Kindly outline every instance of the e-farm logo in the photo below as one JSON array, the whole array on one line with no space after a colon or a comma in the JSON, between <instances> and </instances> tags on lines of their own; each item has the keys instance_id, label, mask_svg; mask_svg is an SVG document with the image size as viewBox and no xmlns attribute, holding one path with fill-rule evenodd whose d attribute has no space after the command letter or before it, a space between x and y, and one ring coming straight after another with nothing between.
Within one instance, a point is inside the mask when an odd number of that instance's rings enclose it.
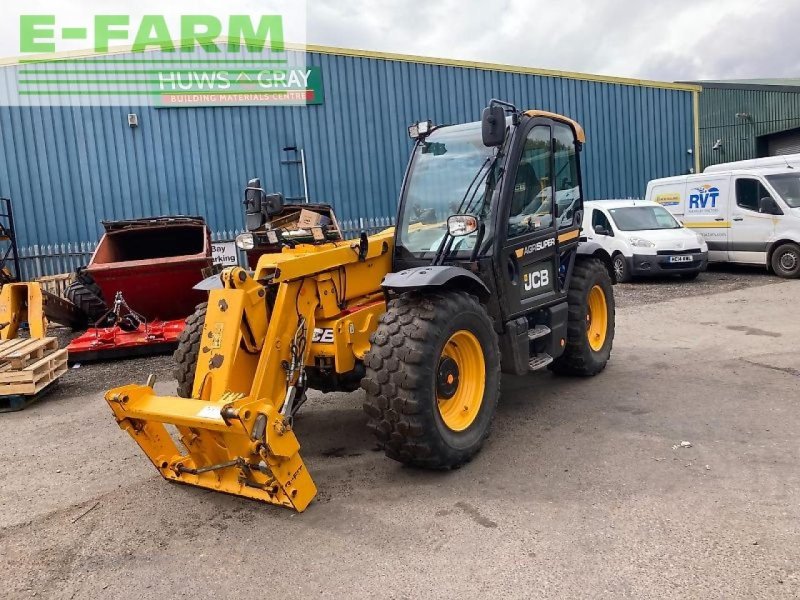
<instances>
[{"instance_id":1,"label":"e-farm logo","mask_svg":"<svg viewBox=\"0 0 800 600\"><path fill-rule=\"evenodd\" d=\"M207 14L163 15L146 14L142 15L106 14L86 17L85 24L78 25L74 17L53 14L19 15L19 49L23 56L19 62L16 92L20 98L33 97L40 104L56 103L63 98L88 104L113 102L165 106L195 106L244 104L277 105L320 104L323 99L320 70L315 67L306 67L304 46L295 44L290 52L286 46L286 14L238 14L222 15ZM94 54L73 58L69 56L48 56L77 41L84 42Z\"/></svg>"},{"instance_id":2,"label":"e-farm logo","mask_svg":"<svg viewBox=\"0 0 800 600\"><path fill-rule=\"evenodd\" d=\"M176 52L175 38L180 40L179 47L183 52L192 52L197 45L209 52L218 53L221 49L215 40L227 36L227 49L232 52L239 52L243 44L251 52L260 52L268 45L273 52L284 52L283 18L279 15L262 15L254 18L249 15L229 15L227 22L227 35L223 28L223 21L215 15L181 15L179 32L171 31L166 17L162 15L143 15L137 24L130 15L95 15L91 27L57 27L57 15L20 15L20 53L51 53L57 51L56 40L85 40L93 42L93 48L96 53L108 53L112 42L128 42L133 37L132 52L141 52L156 48L166 52Z\"/></svg>"}]
</instances>

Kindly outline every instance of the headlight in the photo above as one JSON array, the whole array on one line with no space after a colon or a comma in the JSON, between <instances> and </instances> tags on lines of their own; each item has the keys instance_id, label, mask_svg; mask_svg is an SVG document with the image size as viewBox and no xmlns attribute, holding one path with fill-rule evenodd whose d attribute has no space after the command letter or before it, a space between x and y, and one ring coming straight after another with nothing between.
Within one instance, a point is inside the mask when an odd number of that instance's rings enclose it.
<instances>
[{"instance_id":1,"label":"headlight","mask_svg":"<svg viewBox=\"0 0 800 600\"><path fill-rule=\"evenodd\" d=\"M235 242L237 247L243 250L250 250L254 248L254 237L252 233L242 233L237 236Z\"/></svg>"},{"instance_id":2,"label":"headlight","mask_svg":"<svg viewBox=\"0 0 800 600\"><path fill-rule=\"evenodd\" d=\"M701 245L704 244L705 244L705 240L703 236L699 233L698 232L694 232L696 236L698 241Z\"/></svg>"},{"instance_id":3,"label":"headlight","mask_svg":"<svg viewBox=\"0 0 800 600\"><path fill-rule=\"evenodd\" d=\"M636 247L649 248L655 247L654 243L646 239L637 237L630 237L629 240L632 246Z\"/></svg>"}]
</instances>

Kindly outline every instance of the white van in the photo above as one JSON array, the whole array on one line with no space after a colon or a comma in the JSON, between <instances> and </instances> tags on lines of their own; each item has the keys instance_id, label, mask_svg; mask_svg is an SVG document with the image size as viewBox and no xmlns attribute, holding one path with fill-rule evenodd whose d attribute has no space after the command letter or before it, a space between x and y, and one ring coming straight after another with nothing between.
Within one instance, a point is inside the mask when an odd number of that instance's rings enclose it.
<instances>
[{"instance_id":1,"label":"white van","mask_svg":"<svg viewBox=\"0 0 800 600\"><path fill-rule=\"evenodd\" d=\"M710 166L701 174L672 177L650 181L647 187L646 198L661 204L688 227L702 234L709 247L709 261L715 261L765 265L781 277L800 277L800 154L781 157L773 157Z\"/></svg>"},{"instance_id":2,"label":"white van","mask_svg":"<svg viewBox=\"0 0 800 600\"><path fill-rule=\"evenodd\" d=\"M615 280L620 283L630 281L634 276L657 275L679 275L686 279L694 279L707 268L708 248L700 235L684 227L663 207L651 201L627 199L623 200L598 200L585 202L581 242L577 251L582 254L590 254L602 259L609 267Z\"/></svg>"}]
</instances>

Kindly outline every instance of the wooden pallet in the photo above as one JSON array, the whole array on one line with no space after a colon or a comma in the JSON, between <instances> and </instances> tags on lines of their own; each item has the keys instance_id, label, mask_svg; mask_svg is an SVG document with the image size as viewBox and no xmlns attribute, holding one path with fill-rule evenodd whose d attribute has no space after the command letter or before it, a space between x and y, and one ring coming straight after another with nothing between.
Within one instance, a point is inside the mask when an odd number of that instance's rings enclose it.
<instances>
[{"instance_id":1,"label":"wooden pallet","mask_svg":"<svg viewBox=\"0 0 800 600\"><path fill-rule=\"evenodd\" d=\"M59 350L57 338L29 339L18 339L0 341L0 398L19 395L30 396L37 395L54 382L68 369L66 348Z\"/></svg>"},{"instance_id":2,"label":"wooden pallet","mask_svg":"<svg viewBox=\"0 0 800 600\"><path fill-rule=\"evenodd\" d=\"M42 290L50 293L56 296L63 297L67 287L71 284L74 279L74 273L65 273L67 274L62 274L40 277L35 280L41 285Z\"/></svg>"},{"instance_id":3,"label":"wooden pallet","mask_svg":"<svg viewBox=\"0 0 800 600\"><path fill-rule=\"evenodd\" d=\"M0 413L18 411L26 408L56 388L59 383L57 379L47 385L38 392L32 395L17 394L5 396L0 396Z\"/></svg>"}]
</instances>

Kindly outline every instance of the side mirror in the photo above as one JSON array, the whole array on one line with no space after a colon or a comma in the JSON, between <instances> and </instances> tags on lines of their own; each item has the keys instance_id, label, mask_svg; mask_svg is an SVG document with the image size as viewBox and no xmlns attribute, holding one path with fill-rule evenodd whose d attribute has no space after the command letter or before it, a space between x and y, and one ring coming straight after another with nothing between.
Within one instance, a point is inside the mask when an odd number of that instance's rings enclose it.
<instances>
[{"instance_id":1,"label":"side mirror","mask_svg":"<svg viewBox=\"0 0 800 600\"><path fill-rule=\"evenodd\" d=\"M483 109L482 117L482 138L483 144L487 147L496 147L502 145L505 139L506 130L505 119L505 111L503 107L499 105L492 105Z\"/></svg>"},{"instance_id":2,"label":"side mirror","mask_svg":"<svg viewBox=\"0 0 800 600\"><path fill-rule=\"evenodd\" d=\"M261 212L261 202L263 194L260 179L256 178L249 180L245 192L245 198L244 202L247 215L248 214L256 214Z\"/></svg>"},{"instance_id":3,"label":"side mirror","mask_svg":"<svg viewBox=\"0 0 800 600\"><path fill-rule=\"evenodd\" d=\"M760 198L759 205L759 212L763 214L780 215L784 214L780 208L777 203L771 196Z\"/></svg>"},{"instance_id":4,"label":"side mirror","mask_svg":"<svg viewBox=\"0 0 800 600\"><path fill-rule=\"evenodd\" d=\"M594 226L594 232L598 235L608 236L611 233L602 225L598 224Z\"/></svg>"},{"instance_id":5,"label":"side mirror","mask_svg":"<svg viewBox=\"0 0 800 600\"><path fill-rule=\"evenodd\" d=\"M450 237L460 237L468 235L478 230L478 221L476 217L472 215L451 215L447 220L447 226Z\"/></svg>"},{"instance_id":6,"label":"side mirror","mask_svg":"<svg viewBox=\"0 0 800 600\"><path fill-rule=\"evenodd\" d=\"M284 209L284 196L280 193L273 193L269 194L265 194L262 198L262 211L268 216L273 216L278 214Z\"/></svg>"}]
</instances>

